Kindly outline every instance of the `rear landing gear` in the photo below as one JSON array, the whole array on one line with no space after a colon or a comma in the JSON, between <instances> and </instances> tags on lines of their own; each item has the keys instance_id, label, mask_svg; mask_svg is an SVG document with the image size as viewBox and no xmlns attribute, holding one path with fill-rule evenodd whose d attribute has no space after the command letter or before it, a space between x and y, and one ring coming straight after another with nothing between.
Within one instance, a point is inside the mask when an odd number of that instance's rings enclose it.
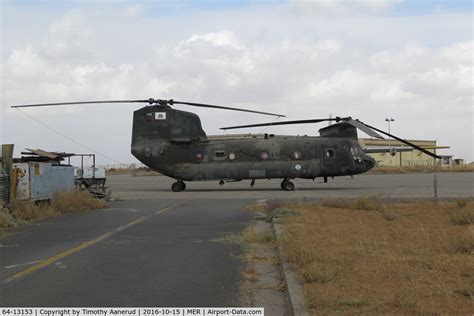
<instances>
[{"instance_id":1,"label":"rear landing gear","mask_svg":"<svg viewBox=\"0 0 474 316\"><path fill-rule=\"evenodd\" d=\"M286 191L293 191L294 189L294 184L288 179L284 179L281 184L281 188Z\"/></svg>"},{"instance_id":2,"label":"rear landing gear","mask_svg":"<svg viewBox=\"0 0 474 316\"><path fill-rule=\"evenodd\" d=\"M178 180L178 181L173 183L171 187L172 191L174 192L178 192L182 191L186 189L186 185L182 180Z\"/></svg>"},{"instance_id":3,"label":"rear landing gear","mask_svg":"<svg viewBox=\"0 0 474 316\"><path fill-rule=\"evenodd\" d=\"M252 179L250 185L251 188L253 188L255 184L255 179Z\"/></svg>"}]
</instances>

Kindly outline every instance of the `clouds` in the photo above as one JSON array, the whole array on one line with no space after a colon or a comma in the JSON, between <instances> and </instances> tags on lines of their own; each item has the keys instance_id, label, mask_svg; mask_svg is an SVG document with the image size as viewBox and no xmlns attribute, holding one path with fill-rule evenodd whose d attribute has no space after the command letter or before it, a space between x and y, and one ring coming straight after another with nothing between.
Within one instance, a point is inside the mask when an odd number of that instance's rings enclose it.
<instances>
[{"instance_id":1,"label":"clouds","mask_svg":"<svg viewBox=\"0 0 474 316\"><path fill-rule=\"evenodd\" d=\"M10 12L2 49L2 109L11 104L76 100L162 97L188 101L217 103L283 113L294 119L335 115L352 115L383 128L386 114L397 119L394 129L403 137L437 139L442 144L451 145L456 156L473 160L472 146L459 139L456 129L472 130L473 52L474 46L469 28L472 15L468 13L439 13L422 16L385 16L382 12L390 12L397 1L366 1L339 3L319 1L315 6L335 6L317 10L329 16L342 5L344 14L322 19L307 14L303 16L295 15L295 7L304 8L310 2L302 2L214 11L205 10L178 14L152 16L153 8L149 4L77 7L61 12L43 13L51 19L28 32L15 29L15 14L20 18L24 13ZM105 107L94 107L92 118L90 108L73 107L66 109L55 108L27 110L46 123L95 148L102 148L121 160L134 161L129 154L131 116L133 107ZM25 138L13 122L24 121L24 117L7 109L3 115L4 141L15 142L20 147L42 147L53 150L84 151L75 145L56 138L43 137L49 133L29 123L22 126L32 137ZM202 118L204 127L209 134L220 133L218 127L229 124L265 121L265 117L192 108ZM300 126L271 129L276 133L314 134L318 126ZM86 123L88 130L107 130L107 142L92 137L80 127L74 125L74 121Z\"/></svg>"},{"instance_id":2,"label":"clouds","mask_svg":"<svg viewBox=\"0 0 474 316\"><path fill-rule=\"evenodd\" d=\"M323 0L314 1L300 0L290 0L289 3L290 9L298 15L305 15L325 17L341 16L361 12L374 12L372 13L388 10L401 2L401 0L359 0L345 1Z\"/></svg>"}]
</instances>

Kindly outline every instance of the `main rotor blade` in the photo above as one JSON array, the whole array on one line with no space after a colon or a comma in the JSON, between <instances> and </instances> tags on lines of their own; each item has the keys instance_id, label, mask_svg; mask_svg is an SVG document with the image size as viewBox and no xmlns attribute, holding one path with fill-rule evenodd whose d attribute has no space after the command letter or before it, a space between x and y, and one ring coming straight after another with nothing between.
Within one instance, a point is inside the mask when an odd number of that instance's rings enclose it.
<instances>
[{"instance_id":1,"label":"main rotor blade","mask_svg":"<svg viewBox=\"0 0 474 316\"><path fill-rule=\"evenodd\" d=\"M280 117L287 117L284 115L266 112L252 110L230 107L215 105L198 103L169 100L170 105L177 104L181 104L199 107L212 108L230 110L245 112L260 114L275 116Z\"/></svg>"},{"instance_id":2,"label":"main rotor blade","mask_svg":"<svg viewBox=\"0 0 474 316\"><path fill-rule=\"evenodd\" d=\"M381 139L384 139L384 137L383 137L377 133L372 129L368 127L363 123L357 120L353 120L352 118L347 118L343 120L350 124L364 132L370 136Z\"/></svg>"},{"instance_id":3,"label":"main rotor blade","mask_svg":"<svg viewBox=\"0 0 474 316\"><path fill-rule=\"evenodd\" d=\"M284 115L266 112L245 109L229 107L207 104L187 102L180 101L176 101L172 99L168 100L149 98L151 99L129 100L106 100L90 101L70 102L48 103L34 104L18 105L12 106L12 108L35 107L51 106L74 105L94 104L131 103L144 103L162 105L167 105L180 104L201 107L221 109L239 111L260 114L262 114L280 117L285 117Z\"/></svg>"},{"instance_id":4,"label":"main rotor blade","mask_svg":"<svg viewBox=\"0 0 474 316\"><path fill-rule=\"evenodd\" d=\"M379 132L392 138L410 146L434 158L441 159L441 157L421 147L410 142L400 138L392 134L390 134L382 130L376 128L367 124L360 122L358 122L365 125L370 128Z\"/></svg>"},{"instance_id":5,"label":"main rotor blade","mask_svg":"<svg viewBox=\"0 0 474 316\"><path fill-rule=\"evenodd\" d=\"M340 120L340 118L328 118L326 119L316 119L300 120L288 121L274 122L266 123L254 124L237 126L225 127L219 128L223 130L235 129L246 128L257 127L270 126L281 125L302 124L317 123L325 121L333 121Z\"/></svg>"},{"instance_id":6,"label":"main rotor blade","mask_svg":"<svg viewBox=\"0 0 474 316\"><path fill-rule=\"evenodd\" d=\"M49 106L75 105L88 104L96 104L117 103L150 103L150 100L108 100L106 101L100 100L98 101L91 101L69 102L49 103L33 104L19 105L11 106L11 108L36 107Z\"/></svg>"}]
</instances>

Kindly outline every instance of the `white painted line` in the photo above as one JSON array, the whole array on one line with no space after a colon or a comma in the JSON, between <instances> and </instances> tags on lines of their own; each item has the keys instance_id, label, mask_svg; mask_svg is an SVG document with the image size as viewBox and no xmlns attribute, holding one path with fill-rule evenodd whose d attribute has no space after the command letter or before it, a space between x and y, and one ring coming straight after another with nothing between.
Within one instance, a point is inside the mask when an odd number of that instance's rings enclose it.
<instances>
[{"instance_id":1,"label":"white painted line","mask_svg":"<svg viewBox=\"0 0 474 316\"><path fill-rule=\"evenodd\" d=\"M140 211L136 209L124 208L105 208L103 209L98 210L101 211L126 211L133 212L137 212Z\"/></svg>"},{"instance_id":2,"label":"white painted line","mask_svg":"<svg viewBox=\"0 0 474 316\"><path fill-rule=\"evenodd\" d=\"M4 269L8 269L18 267L29 265L41 262L44 260L38 260L36 261L35 261L19 264L7 266L4 267Z\"/></svg>"},{"instance_id":3,"label":"white painted line","mask_svg":"<svg viewBox=\"0 0 474 316\"><path fill-rule=\"evenodd\" d=\"M0 248L6 248L13 247L17 247L20 245L16 244L8 245L0 244Z\"/></svg>"},{"instance_id":4,"label":"white painted line","mask_svg":"<svg viewBox=\"0 0 474 316\"><path fill-rule=\"evenodd\" d=\"M61 262L56 262L56 266L61 269L65 269L68 267L65 265Z\"/></svg>"}]
</instances>

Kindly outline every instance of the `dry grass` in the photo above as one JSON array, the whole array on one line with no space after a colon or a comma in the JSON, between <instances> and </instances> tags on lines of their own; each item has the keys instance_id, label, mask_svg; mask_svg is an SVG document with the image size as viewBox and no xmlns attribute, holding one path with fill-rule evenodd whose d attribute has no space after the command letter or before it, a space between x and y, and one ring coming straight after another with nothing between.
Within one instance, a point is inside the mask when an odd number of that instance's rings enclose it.
<instances>
[{"instance_id":1,"label":"dry grass","mask_svg":"<svg viewBox=\"0 0 474 316\"><path fill-rule=\"evenodd\" d=\"M409 167L389 166L377 166L373 169L368 172L371 173L401 173L424 172L474 172L474 164L467 164L465 165L459 165L449 167L431 166L413 166Z\"/></svg>"},{"instance_id":2,"label":"dry grass","mask_svg":"<svg viewBox=\"0 0 474 316\"><path fill-rule=\"evenodd\" d=\"M9 211L9 210L0 205L0 229L2 228L10 227L16 225L15 220ZM0 238L2 235L2 231L0 230Z\"/></svg>"},{"instance_id":3,"label":"dry grass","mask_svg":"<svg viewBox=\"0 0 474 316\"><path fill-rule=\"evenodd\" d=\"M71 192L64 192L56 194L51 202L51 206L57 211L61 213L66 213L103 208L105 207L105 202L97 199L93 198L89 192L85 191L73 191Z\"/></svg>"},{"instance_id":4,"label":"dry grass","mask_svg":"<svg viewBox=\"0 0 474 316\"><path fill-rule=\"evenodd\" d=\"M67 213L102 208L106 207L104 202L93 198L88 192L80 191L74 191L72 192L65 192L56 194L53 198L51 202L16 201L12 205L10 210L2 207L0 207L0 236L6 235L5 234L4 228L9 227L16 226L25 222L35 220L39 220L50 217L56 216L62 213Z\"/></svg>"},{"instance_id":5,"label":"dry grass","mask_svg":"<svg viewBox=\"0 0 474 316\"><path fill-rule=\"evenodd\" d=\"M296 209L302 212L303 216L284 219L286 233L284 240L285 256L297 273L304 286L307 301L313 314L358 314L474 314L474 228L472 224L453 225L452 216L460 212L474 212L474 203L469 201L461 208L457 202L423 203L403 203L395 204L383 203L377 199L365 198L354 202L331 200L319 205L301 205ZM395 219L387 220L385 214L391 214Z\"/></svg>"},{"instance_id":6,"label":"dry grass","mask_svg":"<svg viewBox=\"0 0 474 316\"><path fill-rule=\"evenodd\" d=\"M36 203L32 201L16 201L12 203L11 214L15 220L16 220L20 223L31 220L40 220L49 217L55 216L60 213L52 207L48 202L44 202Z\"/></svg>"},{"instance_id":7,"label":"dry grass","mask_svg":"<svg viewBox=\"0 0 474 316\"><path fill-rule=\"evenodd\" d=\"M275 236L273 232L274 231L257 231L252 227L247 227L243 232L243 242L246 244L265 244L274 243L275 241Z\"/></svg>"}]
</instances>

